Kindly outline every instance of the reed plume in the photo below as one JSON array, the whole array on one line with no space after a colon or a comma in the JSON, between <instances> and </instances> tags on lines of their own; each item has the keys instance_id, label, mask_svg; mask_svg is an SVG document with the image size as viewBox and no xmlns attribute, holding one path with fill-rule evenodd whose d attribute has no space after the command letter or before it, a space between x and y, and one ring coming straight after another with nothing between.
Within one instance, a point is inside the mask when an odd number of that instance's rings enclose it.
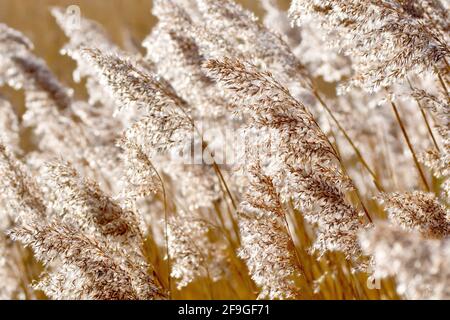
<instances>
[{"instance_id":1,"label":"reed plume","mask_svg":"<svg viewBox=\"0 0 450 320\"><path fill-rule=\"evenodd\" d=\"M408 1L367 1L363 0L339 2L335 1L310 1L296 0L291 3L290 14L293 21L300 25L305 16L317 18L328 31L339 30L335 34L340 35L335 39L342 50L352 58L354 73L349 85L361 86L373 91L381 87L386 87L406 76L409 71L419 72L425 70L433 69L433 66L442 64L450 52L446 40L438 30L444 26L436 27L427 21L427 16L419 4L415 5ZM433 11L438 13L433 16L445 15L444 7L434 6Z\"/></svg>"},{"instance_id":2,"label":"reed plume","mask_svg":"<svg viewBox=\"0 0 450 320\"><path fill-rule=\"evenodd\" d=\"M386 224L380 224L372 230L361 236L361 241L364 251L374 256L375 277L395 276L398 282L397 287L398 292L410 299L449 299L448 283L449 279L448 273L449 253L448 239L440 240L424 240L418 234L405 232Z\"/></svg>"},{"instance_id":3,"label":"reed plume","mask_svg":"<svg viewBox=\"0 0 450 320\"><path fill-rule=\"evenodd\" d=\"M384 206L389 214L391 221L403 227L407 230L420 232L424 237L428 237L440 239L448 237L450 224L450 216L448 210L441 204L437 200L433 194L415 191L410 193L402 193L383 194L379 195L379 199Z\"/></svg>"},{"instance_id":4,"label":"reed plume","mask_svg":"<svg viewBox=\"0 0 450 320\"><path fill-rule=\"evenodd\" d=\"M337 250L345 252L349 258L358 256L359 248L356 238L356 232L362 227L357 211L344 200L344 191L353 188L349 178L339 171L339 160L333 148L305 106L293 98L288 91L275 80L270 73L258 71L254 66L234 60L226 59L222 61L210 60L205 66L209 71L210 76L215 78L223 88L234 92L237 100L250 116L249 125L259 131L259 134L266 134L263 145L253 145L255 153L262 154L264 163L268 163L268 171L274 176L275 184L285 202L292 198L297 208L304 213L310 222L318 224L319 235L314 248L323 253L327 250ZM274 154L267 152L263 147L275 143ZM317 203L320 208L314 208Z\"/></svg>"},{"instance_id":5,"label":"reed plume","mask_svg":"<svg viewBox=\"0 0 450 320\"><path fill-rule=\"evenodd\" d=\"M37 257L46 264L60 264L38 284L37 288L43 290L46 294L55 299L152 299L164 297L156 285L149 283L149 278L139 279L140 274L128 266L126 262L115 261L112 257L113 253L102 243L90 238L67 225L59 223L51 223L44 225L36 222L29 226L24 225L15 229L11 232L11 237L18 240L33 248Z\"/></svg>"},{"instance_id":6,"label":"reed plume","mask_svg":"<svg viewBox=\"0 0 450 320\"><path fill-rule=\"evenodd\" d=\"M447 3L436 0L378 0L314 1L293 0L288 13L280 1L268 0L241 5L241 0L153 0L149 21L138 21L138 14L116 33L110 33L113 14L107 28L85 16L85 6L76 18L63 8L49 8L67 42L59 52L76 62L75 71L66 60L58 60L43 48L46 39L60 39L50 29L34 34L35 26L23 33L0 22L0 275L0 299L88 299L93 300L228 299L449 299L449 121L449 24Z\"/></svg>"},{"instance_id":7,"label":"reed plume","mask_svg":"<svg viewBox=\"0 0 450 320\"><path fill-rule=\"evenodd\" d=\"M271 178L265 175L257 159L249 165L248 171L250 182L243 201L240 205L239 214L239 224L242 237L242 246L238 255L245 260L254 281L261 289L258 298L282 299L298 297L301 293L294 280L300 275L300 268L296 259L295 248L287 230L285 213L283 209L280 197Z\"/></svg>"}]
</instances>

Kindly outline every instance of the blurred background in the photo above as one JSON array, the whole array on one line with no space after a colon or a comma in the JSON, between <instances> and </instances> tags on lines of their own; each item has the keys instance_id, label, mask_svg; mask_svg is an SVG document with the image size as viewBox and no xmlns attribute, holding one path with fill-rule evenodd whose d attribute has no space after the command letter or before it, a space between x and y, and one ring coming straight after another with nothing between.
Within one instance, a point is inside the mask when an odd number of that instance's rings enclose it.
<instances>
[{"instance_id":1,"label":"blurred background","mask_svg":"<svg viewBox=\"0 0 450 320\"><path fill-rule=\"evenodd\" d=\"M155 22L155 18L151 14L152 0L0 0L0 23L4 23L22 32L32 40L35 46L35 51L37 55L45 59L47 63L62 82L77 89L82 89L72 82L72 71L75 66L74 62L69 58L59 54L59 50L67 41L63 33L56 24L49 11L49 7L56 6L67 7L71 5L76 5L80 7L82 15L95 20L102 24L116 43L126 47L132 43L139 46L141 42L150 31ZM237 0L244 6L257 14L261 14L261 8L258 0ZM287 9L290 1L286 0L278 0L280 6ZM83 91L76 90L78 95L83 95Z\"/></svg>"}]
</instances>

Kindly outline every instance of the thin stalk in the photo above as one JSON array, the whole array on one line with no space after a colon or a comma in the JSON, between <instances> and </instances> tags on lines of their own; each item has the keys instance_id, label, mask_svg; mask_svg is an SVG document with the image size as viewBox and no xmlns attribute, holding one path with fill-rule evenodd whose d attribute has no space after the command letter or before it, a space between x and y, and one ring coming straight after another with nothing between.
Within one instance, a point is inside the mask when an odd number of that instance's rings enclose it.
<instances>
[{"instance_id":1,"label":"thin stalk","mask_svg":"<svg viewBox=\"0 0 450 320\"><path fill-rule=\"evenodd\" d=\"M216 202L218 201L214 201L213 205L218 217L222 231L226 239L229 243L233 250L235 250L238 248L237 247L233 242L231 234L227 227L226 227L224 218L222 212L218 203Z\"/></svg>"},{"instance_id":2,"label":"thin stalk","mask_svg":"<svg viewBox=\"0 0 450 320\"><path fill-rule=\"evenodd\" d=\"M237 206L233 196L232 195L227 183L226 182L220 169L215 161L213 161L213 167L220 179L225 189L226 193L230 199L232 205L234 210L238 209L237 208Z\"/></svg>"},{"instance_id":3,"label":"thin stalk","mask_svg":"<svg viewBox=\"0 0 450 320\"><path fill-rule=\"evenodd\" d=\"M197 127L194 121L190 116L183 108L179 107L179 108L183 113L189 121L193 128L200 138L202 142L202 150L208 150L209 155L212 160L212 164L215 172L219 180L220 187L222 192L229 198L234 211L237 211L237 206L233 196L224 177L211 152L209 151L208 144L203 138L203 135ZM228 210L238 241L240 242L239 233L238 228L230 210ZM227 205L228 207L228 202Z\"/></svg>"},{"instance_id":4,"label":"thin stalk","mask_svg":"<svg viewBox=\"0 0 450 320\"><path fill-rule=\"evenodd\" d=\"M437 74L439 81L444 91L444 93L446 96L448 102L450 103L450 97L449 92L445 83L445 82L437 68L435 70Z\"/></svg>"},{"instance_id":5,"label":"thin stalk","mask_svg":"<svg viewBox=\"0 0 450 320\"><path fill-rule=\"evenodd\" d=\"M374 172L365 160L357 146L354 143L350 137L337 119L334 115L330 108L329 108L316 89L313 88L312 91L314 95L322 106L324 108L335 123L340 131L348 142L350 144L362 165L364 166L371 176L374 184L379 191L383 193L384 189L378 181L376 176Z\"/></svg>"},{"instance_id":6,"label":"thin stalk","mask_svg":"<svg viewBox=\"0 0 450 320\"><path fill-rule=\"evenodd\" d=\"M384 132L380 124L378 124L378 128L382 134L381 133L382 143L382 152L384 156L383 158L385 162L385 166L388 171L388 176L392 177L393 182L393 186L395 186L395 189L398 189L398 184L397 177L394 172L392 164L391 155L389 148L389 144L387 140L387 136L385 130Z\"/></svg>"},{"instance_id":7,"label":"thin stalk","mask_svg":"<svg viewBox=\"0 0 450 320\"><path fill-rule=\"evenodd\" d=\"M415 98L416 101L422 116L425 122L427 129L435 147L437 151L440 151L440 149L435 138L425 112L419 100L420 99ZM415 90L414 89L410 81L409 77L406 78L411 89L411 90Z\"/></svg>"},{"instance_id":8,"label":"thin stalk","mask_svg":"<svg viewBox=\"0 0 450 320\"><path fill-rule=\"evenodd\" d=\"M283 216L283 218L285 225L286 230L289 237L295 253L297 265L298 265L300 271L301 270L303 274L304 273L302 264L298 254L296 246L292 235L286 215L286 213L284 213Z\"/></svg>"},{"instance_id":9,"label":"thin stalk","mask_svg":"<svg viewBox=\"0 0 450 320\"><path fill-rule=\"evenodd\" d=\"M240 244L240 237L239 228L233 216L233 214L228 202L227 202L225 198L225 203L227 207L227 212L230 220L232 224L234 233L239 244ZM224 185L221 183L219 183L219 186L223 194L226 194L226 192L224 189ZM236 211L236 209L234 206L234 211Z\"/></svg>"},{"instance_id":10,"label":"thin stalk","mask_svg":"<svg viewBox=\"0 0 450 320\"><path fill-rule=\"evenodd\" d=\"M358 198L364 211L366 216L371 224L373 223L373 221L364 203L363 203L361 195L358 189L358 188L355 187L355 191L356 195Z\"/></svg>"},{"instance_id":11,"label":"thin stalk","mask_svg":"<svg viewBox=\"0 0 450 320\"><path fill-rule=\"evenodd\" d=\"M376 184L376 179L375 175L363 158L361 153L357 147L353 143L351 139L346 132L344 128L340 125L339 121L335 118L333 114L325 102L321 97L317 90L316 90L312 79L310 79L310 85L309 83L310 88L315 96L331 117L337 125L339 129L344 135L349 142L355 150L360 160L363 164L367 168L374 179L373 180L377 188L383 190L381 186L377 182ZM340 157L338 152L333 145L329 139L327 139L337 159L339 160L342 169L346 174L346 170L341 158ZM364 211L366 216L371 223L372 221L367 209L364 204L360 195L357 191L357 196L360 203ZM313 117L313 120L319 128L319 126Z\"/></svg>"},{"instance_id":12,"label":"thin stalk","mask_svg":"<svg viewBox=\"0 0 450 320\"><path fill-rule=\"evenodd\" d=\"M362 202L362 197L357 188L355 186L355 192L358 199L362 207L369 222L371 223L373 222L371 217L363 201ZM347 176L350 177L346 169L341 160L340 155L339 147L336 144L336 153L339 155L338 158L340 162L343 173ZM334 137L333 130L332 132L332 133Z\"/></svg>"},{"instance_id":13,"label":"thin stalk","mask_svg":"<svg viewBox=\"0 0 450 320\"><path fill-rule=\"evenodd\" d=\"M446 58L444 56L443 60L446 65L448 71L449 69L450 71L450 66Z\"/></svg>"},{"instance_id":14,"label":"thin stalk","mask_svg":"<svg viewBox=\"0 0 450 320\"><path fill-rule=\"evenodd\" d=\"M159 173L150 160L149 162L161 183L161 186L163 198L164 215L165 225L164 224L165 232L165 241L167 261L168 275L168 292L169 298L170 300L172 295L171 276L171 260L169 252L168 226L168 220L167 199L165 185L164 181Z\"/></svg>"},{"instance_id":15,"label":"thin stalk","mask_svg":"<svg viewBox=\"0 0 450 320\"><path fill-rule=\"evenodd\" d=\"M224 186L225 187L226 195L229 197L233 207L235 211L237 208L235 201L224 178L222 173L215 160L211 152L208 150L210 157L212 160L214 169L219 179ZM194 121L187 112L183 108L179 107L179 108L190 122L192 126L195 131L199 136L201 138L203 150L208 149L208 145L204 139L203 140L203 135L197 127Z\"/></svg>"},{"instance_id":16,"label":"thin stalk","mask_svg":"<svg viewBox=\"0 0 450 320\"><path fill-rule=\"evenodd\" d=\"M416 153L413 147L407 132L402 120L400 116L396 105L393 101L389 99L397 120L408 147L411 153L416 167L418 171L422 181L427 191L431 191L428 184L424 173L417 158Z\"/></svg>"}]
</instances>

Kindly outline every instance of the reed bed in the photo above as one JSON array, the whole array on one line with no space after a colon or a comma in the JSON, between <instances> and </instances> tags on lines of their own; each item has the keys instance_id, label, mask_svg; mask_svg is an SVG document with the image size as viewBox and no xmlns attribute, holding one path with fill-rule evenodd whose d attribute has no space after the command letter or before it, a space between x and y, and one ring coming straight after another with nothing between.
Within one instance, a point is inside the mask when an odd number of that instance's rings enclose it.
<instances>
[{"instance_id":1,"label":"reed bed","mask_svg":"<svg viewBox=\"0 0 450 320\"><path fill-rule=\"evenodd\" d=\"M341 299L450 299L449 124L450 60L448 2L436 0L312 0L292 0L289 9L275 0L258 0L258 15L232 0L153 0L146 38L138 42L131 32L138 22L122 25L112 34L77 7L48 7L64 42L58 58L47 63L34 48L33 42L47 41L42 33L31 40L19 30L0 22L0 202L0 299L87 299L148 300L159 299ZM72 61L62 77L50 68L58 61ZM134 14L141 15L146 5L137 0ZM119 45L118 32L125 41Z\"/></svg>"}]
</instances>

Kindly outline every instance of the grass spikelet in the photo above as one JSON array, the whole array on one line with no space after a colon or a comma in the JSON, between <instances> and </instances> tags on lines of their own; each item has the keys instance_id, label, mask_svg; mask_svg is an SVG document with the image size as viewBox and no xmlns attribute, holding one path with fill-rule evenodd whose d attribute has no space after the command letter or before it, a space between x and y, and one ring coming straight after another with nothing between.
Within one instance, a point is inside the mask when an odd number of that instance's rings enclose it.
<instances>
[{"instance_id":1,"label":"grass spikelet","mask_svg":"<svg viewBox=\"0 0 450 320\"><path fill-rule=\"evenodd\" d=\"M113 5L124 1L80 1L68 8L58 7L63 1L1 1L0 23L0 299L107 300L195 300L199 299L348 300L449 299L450 166L449 161L450 48L448 4L439 0L258 0L134 0L119 8ZM34 12L33 20L20 12Z\"/></svg>"}]
</instances>

